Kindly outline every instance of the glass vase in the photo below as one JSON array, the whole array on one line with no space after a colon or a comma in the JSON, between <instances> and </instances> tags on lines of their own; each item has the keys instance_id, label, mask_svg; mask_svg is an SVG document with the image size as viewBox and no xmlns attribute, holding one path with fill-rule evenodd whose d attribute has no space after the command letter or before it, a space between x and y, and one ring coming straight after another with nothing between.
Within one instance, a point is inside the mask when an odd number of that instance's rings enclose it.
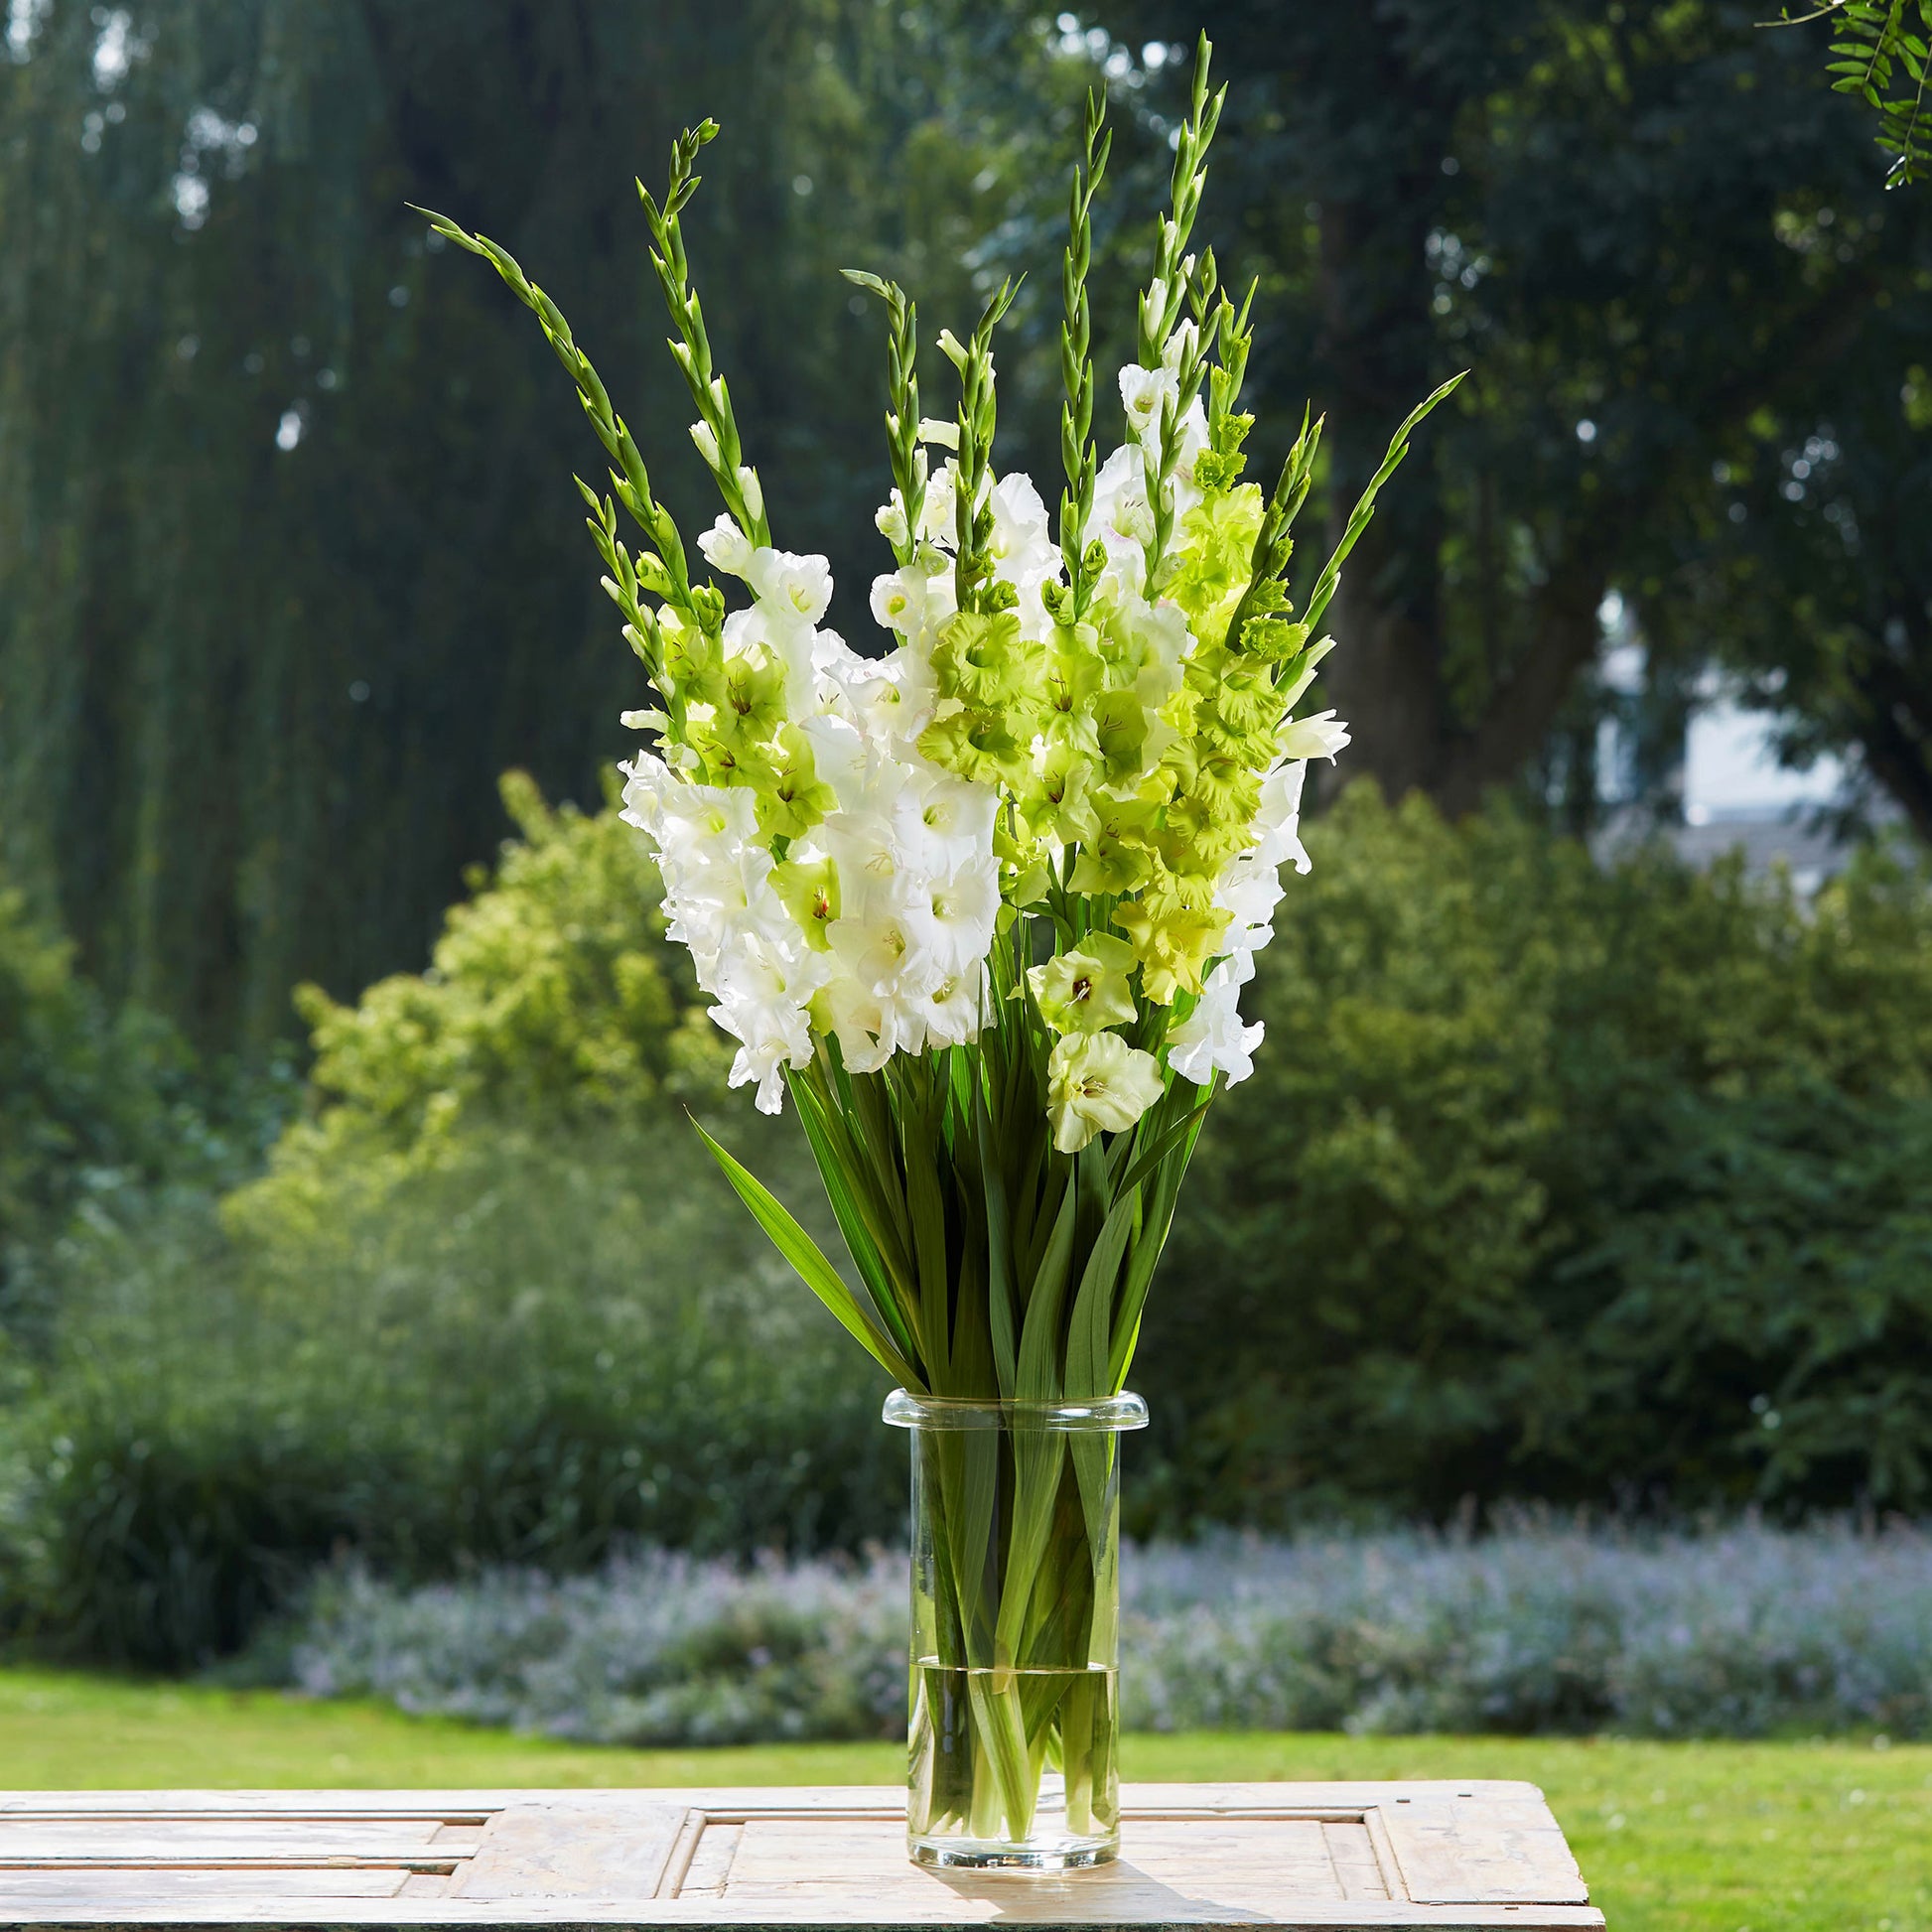
<instances>
[{"instance_id":1,"label":"glass vase","mask_svg":"<svg viewBox=\"0 0 1932 1932\"><path fill-rule=\"evenodd\" d=\"M908 1851L913 1861L931 1865L1063 1870L1108 1862L1118 1851L1119 1434L1146 1426L1147 1406L1135 1395L1053 1404L915 1397L899 1389L886 1402L885 1420L910 1432L912 1632L909 1675Z\"/></svg>"}]
</instances>

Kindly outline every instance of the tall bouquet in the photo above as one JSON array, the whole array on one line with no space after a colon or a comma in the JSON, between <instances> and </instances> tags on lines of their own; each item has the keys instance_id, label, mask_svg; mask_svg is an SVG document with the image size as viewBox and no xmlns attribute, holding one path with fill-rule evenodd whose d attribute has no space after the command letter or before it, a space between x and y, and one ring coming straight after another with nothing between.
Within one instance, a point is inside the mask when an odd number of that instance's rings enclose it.
<instances>
[{"instance_id":1,"label":"tall bouquet","mask_svg":"<svg viewBox=\"0 0 1932 1932\"><path fill-rule=\"evenodd\" d=\"M1104 105L1090 97L1062 266L1062 490L1055 520L1027 475L995 473L995 335L1014 293L1003 285L966 339L936 339L959 383L951 417L921 415L916 306L896 283L849 271L887 313L892 493L875 518L897 564L871 586L880 643L861 653L826 626L828 560L780 549L693 290L680 221L713 121L679 137L662 199L638 187L700 450L725 505L696 547L713 575L703 582L623 421L559 310L501 246L433 215L447 238L488 259L538 318L612 463L608 494L580 483L610 595L657 699L624 718L655 741L624 767L623 813L656 847L670 923L738 1050L732 1074L770 1113L792 1094L852 1262L848 1281L769 1191L714 1141L716 1159L788 1262L900 1387L896 1418L918 1426L912 1806L915 1851L1060 1864L1109 1853L1113 1820L1114 1439L1137 1405L1122 1393L1179 1185L1214 1091L1248 1076L1263 1030L1238 1009L1283 891L1280 868L1310 869L1297 831L1306 762L1349 742L1332 711L1296 716L1332 641L1318 632L1342 564L1437 391L1403 423L1330 557L1305 590L1290 590L1291 529L1311 490L1322 425L1306 417L1271 491L1243 479L1253 288L1236 307L1208 250L1189 249L1224 90L1210 95L1203 39L1131 362L1118 375L1126 437L1102 462L1094 445L1089 215L1110 152ZM1062 1855L1042 1856L1040 1783L1048 1769L1061 1779ZM636 548L620 535L621 508L644 535Z\"/></svg>"}]
</instances>

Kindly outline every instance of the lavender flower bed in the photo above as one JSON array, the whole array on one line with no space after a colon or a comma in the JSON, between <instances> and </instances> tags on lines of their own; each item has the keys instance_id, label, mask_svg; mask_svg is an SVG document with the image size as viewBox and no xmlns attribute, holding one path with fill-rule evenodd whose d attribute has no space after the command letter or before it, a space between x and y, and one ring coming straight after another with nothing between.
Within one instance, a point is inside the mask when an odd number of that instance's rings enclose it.
<instances>
[{"instance_id":1,"label":"lavender flower bed","mask_svg":"<svg viewBox=\"0 0 1932 1932\"><path fill-rule=\"evenodd\" d=\"M1780 1729L1881 1728L1896 1736L1932 1736L1932 1537L1903 1529L1863 1536L1842 1525L1786 1534L1749 1524L1694 1536L1645 1536L1520 1524L1477 1541L1405 1534L1139 1547L1125 1556L1123 1645L1125 1720L1136 1728L1325 1728L1754 1736ZM286 1652L285 1681L313 1696L374 1695L403 1707L576 1739L645 1745L892 1735L903 1723L904 1560L737 1567L649 1551L567 1582L501 1570L468 1583L400 1591L352 1572L323 1582Z\"/></svg>"}]
</instances>

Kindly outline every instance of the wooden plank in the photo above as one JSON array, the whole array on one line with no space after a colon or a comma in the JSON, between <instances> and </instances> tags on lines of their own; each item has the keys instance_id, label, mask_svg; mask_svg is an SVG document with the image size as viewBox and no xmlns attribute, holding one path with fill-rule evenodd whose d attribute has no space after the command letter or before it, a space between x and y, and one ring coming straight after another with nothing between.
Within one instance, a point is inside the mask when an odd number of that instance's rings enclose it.
<instances>
[{"instance_id":1,"label":"wooden plank","mask_svg":"<svg viewBox=\"0 0 1932 1932\"><path fill-rule=\"evenodd\" d=\"M746 1828L742 1823L707 1820L684 1871L677 1878L674 1896L685 1899L722 1896Z\"/></svg>"},{"instance_id":2,"label":"wooden plank","mask_svg":"<svg viewBox=\"0 0 1932 1932\"><path fill-rule=\"evenodd\" d=\"M30 1905L113 1904L135 1895L192 1907L205 1899L268 1901L310 1898L391 1898L401 1891L407 1872L395 1866L332 1866L320 1863L295 1868L132 1868L111 1866L0 1872L0 1915L11 1915Z\"/></svg>"},{"instance_id":3,"label":"wooden plank","mask_svg":"<svg viewBox=\"0 0 1932 1932\"><path fill-rule=\"evenodd\" d=\"M634 1799L623 1805L574 1803L560 1795L556 1801L515 1804L495 1814L483 1832L480 1845L453 1880L450 1896L482 1900L597 1898L647 1900L653 1898L692 1807Z\"/></svg>"},{"instance_id":4,"label":"wooden plank","mask_svg":"<svg viewBox=\"0 0 1932 1932\"><path fill-rule=\"evenodd\" d=\"M289 1859L331 1855L351 1839L359 1856L404 1859L450 1855L455 1839L445 1841L440 1821L340 1821L315 1819L261 1820L194 1819L172 1820L116 1819L110 1823L70 1818L33 1821L0 1819L0 1866L64 1857L94 1861L160 1858L209 1859ZM483 1834L480 1826L460 1835L471 1850Z\"/></svg>"},{"instance_id":5,"label":"wooden plank","mask_svg":"<svg viewBox=\"0 0 1932 1932\"><path fill-rule=\"evenodd\" d=\"M1539 1791L1533 1799L1486 1800L1396 1796L1380 1810L1408 1895L1419 1902L1449 1904L1483 1902L1585 1903L1588 1896L1578 1865Z\"/></svg>"},{"instance_id":6,"label":"wooden plank","mask_svg":"<svg viewBox=\"0 0 1932 1932\"><path fill-rule=\"evenodd\" d=\"M469 1817L477 1821L508 1805L549 1795L525 1790L438 1790L325 1789L118 1789L0 1791L0 1815L175 1816L220 1814L267 1816L287 1815L385 1818L401 1815L423 1819ZM626 1796L624 1792L592 1790L576 1794L587 1798Z\"/></svg>"},{"instance_id":7,"label":"wooden plank","mask_svg":"<svg viewBox=\"0 0 1932 1932\"><path fill-rule=\"evenodd\" d=\"M1365 1818L1361 1823L1327 1822L1320 1827L1341 1897L1348 1900L1387 1900L1390 1896L1389 1874L1384 1871Z\"/></svg>"}]
</instances>

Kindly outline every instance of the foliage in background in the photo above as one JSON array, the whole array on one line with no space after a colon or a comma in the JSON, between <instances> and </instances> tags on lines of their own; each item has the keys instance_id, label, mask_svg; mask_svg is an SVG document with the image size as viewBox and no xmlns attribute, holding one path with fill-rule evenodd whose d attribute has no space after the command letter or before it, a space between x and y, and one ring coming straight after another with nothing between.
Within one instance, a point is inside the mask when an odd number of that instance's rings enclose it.
<instances>
[{"instance_id":1,"label":"foliage in background","mask_svg":"<svg viewBox=\"0 0 1932 1932\"><path fill-rule=\"evenodd\" d=\"M286 1103L287 1073L278 1067L248 1079L200 1065L171 1026L136 1009L111 1010L93 986L73 972L72 949L28 913L23 895L0 880L0 1377L9 1346L29 1350L43 1340L52 1314L50 1274L58 1247L84 1225L142 1215L156 1194L171 1188L206 1189L235 1180L256 1165Z\"/></svg>"},{"instance_id":2,"label":"foliage in background","mask_svg":"<svg viewBox=\"0 0 1932 1932\"><path fill-rule=\"evenodd\" d=\"M1874 850L1807 907L1785 884L1748 885L1734 862L1701 877L1654 848L1607 865L1502 811L1452 829L1417 798L1397 811L1358 787L1309 837L1316 865L1259 975L1256 1011L1270 1029L1268 1075L1230 1094L1208 1126L1152 1318L1143 1380L1172 1486L1151 1509L1157 1521L1229 1515L1265 1522L1342 1502L1448 1511L1464 1491L1692 1503L1874 1498L1914 1509L1932 1499L1932 879L1922 861Z\"/></svg>"},{"instance_id":3,"label":"foliage in background","mask_svg":"<svg viewBox=\"0 0 1932 1932\"><path fill-rule=\"evenodd\" d=\"M1396 812L1363 788L1309 832L1315 866L1256 984L1270 1047L1200 1145L1197 1201L1172 1244L1139 1373L1156 1426L1135 1444L1125 1503L1142 1528L1295 1521L1324 1509L1451 1514L1461 1497L1547 1494L1675 1510L1744 1501L1925 1504L1932 1437L1932 896L1923 873L1878 852L1805 909L1786 893L1639 852L1607 870L1503 811L1451 828L1418 800ZM527 838L449 925L436 975L385 984L354 1010L315 1006L328 1098L218 1218L185 1188L140 1222L111 1216L48 1257L61 1317L0 1412L0 1619L100 1656L182 1663L231 1646L339 1546L412 1577L496 1559L577 1568L627 1536L718 1551L854 1545L899 1522L903 1453L837 1325L772 1266L701 1153L673 1093L703 1102L707 1068L637 842L614 815L544 814L522 793ZM740 1114L738 1149L826 1239L832 1231L802 1147Z\"/></svg>"},{"instance_id":4,"label":"foliage in background","mask_svg":"<svg viewBox=\"0 0 1932 1932\"><path fill-rule=\"evenodd\" d=\"M897 1521L901 1479L876 1421L880 1391L762 1248L699 1146L680 1105L716 1094L722 1052L662 932L653 869L616 814L550 813L519 780L505 787L524 835L450 921L428 974L378 983L352 1010L307 995L317 1043L316 1112L285 1134L269 1173L221 1203L184 1191L131 1226L104 1221L69 1242L55 1271L59 1324L0 1427L15 1443L11 1477L0 1471L0 1622L92 1656L175 1667L231 1648L319 1563L347 1547L396 1574L440 1574L484 1559L577 1568L637 1534L702 1550L850 1544ZM756 1150L801 1196L810 1171L783 1143Z\"/></svg>"},{"instance_id":5,"label":"foliage in background","mask_svg":"<svg viewBox=\"0 0 1932 1932\"><path fill-rule=\"evenodd\" d=\"M347 1548L396 1577L447 1575L480 1561L523 1561L566 1572L603 1558L617 1538L643 1536L699 1550L811 1549L886 1533L898 1521L903 1473L878 1423L879 1386L846 1361L842 1338L747 1241L732 1240L729 1196L694 1164L681 1124L668 1130L525 1131L450 1149L437 1169L389 1186L371 1208L344 1184L327 1244L232 1242L205 1221L100 1246L70 1278L59 1355L20 1418L26 1478L5 1563L0 1617L68 1654L175 1669L231 1649L319 1564Z\"/></svg>"},{"instance_id":6,"label":"foliage in background","mask_svg":"<svg viewBox=\"0 0 1932 1932\"><path fill-rule=\"evenodd\" d=\"M1656 1737L1743 1736L1874 1726L1896 1737L1932 1736L1932 1542L1904 1530L1861 1536L1840 1525L1783 1535L1752 1524L1695 1537L1588 1531L1518 1519L1479 1539L1404 1534L1278 1543L1216 1537L1192 1546L1149 1545L1123 1557L1123 1722L1133 1729L1566 1732L1604 1730ZM570 1583L512 1570L411 1591L385 1586L354 1570L334 1572L246 1668L317 1697L380 1697L411 1713L457 1717L576 1740L636 1745L700 1745L891 1735L903 1723L904 1557L881 1553L864 1564L727 1565L646 1552Z\"/></svg>"},{"instance_id":7,"label":"foliage in background","mask_svg":"<svg viewBox=\"0 0 1932 1932\"><path fill-rule=\"evenodd\" d=\"M271 1244L328 1241L346 1187L369 1199L401 1176L436 1168L454 1146L503 1126L561 1129L619 1126L664 1128L681 1105L702 1105L721 1096L730 1049L707 1018L683 948L665 940L661 879L645 845L612 811L588 817L568 805L552 810L527 775L512 772L499 789L519 836L504 843L495 872L471 869L472 897L451 907L427 971L379 980L352 1006L340 1005L313 984L297 990L298 1009L312 1030L311 1107L277 1144L269 1174L228 1203L231 1224Z\"/></svg>"}]
</instances>

